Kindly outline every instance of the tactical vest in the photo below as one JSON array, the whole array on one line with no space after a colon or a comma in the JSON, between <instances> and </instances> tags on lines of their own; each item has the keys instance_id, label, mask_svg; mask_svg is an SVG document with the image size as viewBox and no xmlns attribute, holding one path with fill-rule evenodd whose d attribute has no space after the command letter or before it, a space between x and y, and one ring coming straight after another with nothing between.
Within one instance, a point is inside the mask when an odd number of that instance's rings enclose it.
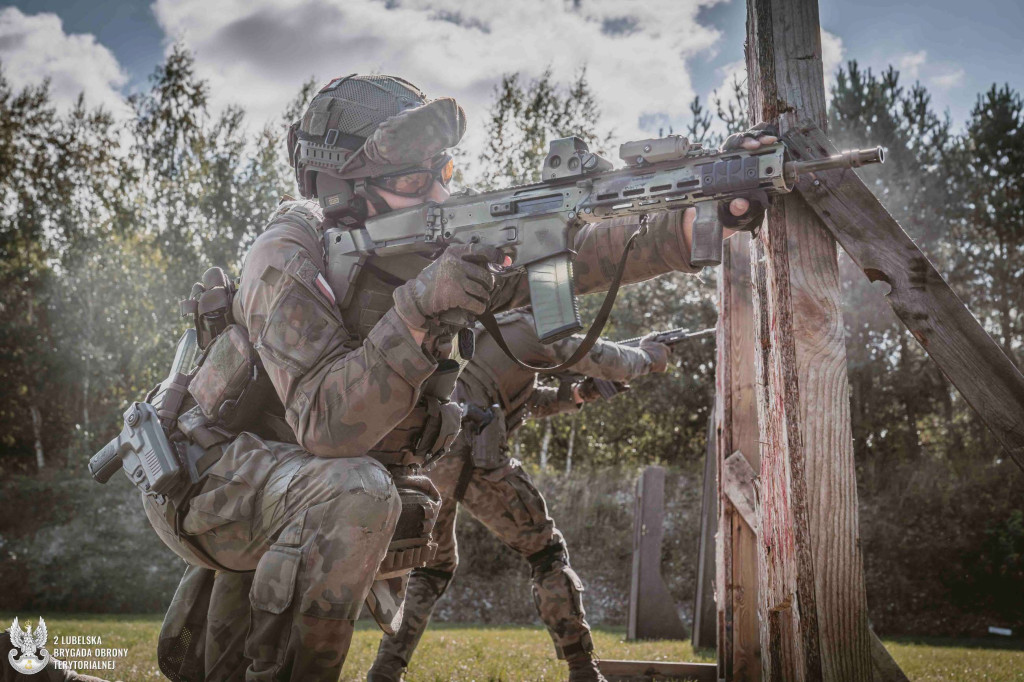
<instances>
[{"instance_id":1,"label":"tactical vest","mask_svg":"<svg viewBox=\"0 0 1024 682\"><path fill-rule=\"evenodd\" d=\"M417 274L430 262L421 256L413 255L391 258L382 263L371 257L340 259L330 257L330 247L324 240L337 238L338 230L329 231L318 203L308 201L282 201L268 223L265 230L285 222L296 225L314 234L323 245L327 279L333 290L343 323L351 338L345 344L353 349L358 348L373 328L393 305L392 294L395 288ZM457 362L442 359L433 375L421 386L421 398L410 414L367 453L387 465L420 465L444 452L453 442L459 431L461 416L457 405L449 401L460 369ZM239 430L249 430L249 423L235 423ZM257 418L266 413L266 409L250 413ZM219 385L229 383L226 378L212 383ZM241 311L232 305L237 320ZM271 391L276 402L280 404L275 392Z\"/></svg>"}]
</instances>

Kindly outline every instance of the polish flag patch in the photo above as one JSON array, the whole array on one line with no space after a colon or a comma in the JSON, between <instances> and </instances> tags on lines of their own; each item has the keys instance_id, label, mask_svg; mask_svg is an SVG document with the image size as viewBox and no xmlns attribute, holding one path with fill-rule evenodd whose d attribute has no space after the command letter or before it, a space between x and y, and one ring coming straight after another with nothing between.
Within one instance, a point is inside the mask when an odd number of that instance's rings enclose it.
<instances>
[{"instance_id":1,"label":"polish flag patch","mask_svg":"<svg viewBox=\"0 0 1024 682\"><path fill-rule=\"evenodd\" d=\"M330 302L332 306L336 304L336 299L334 293L326 279L322 274L318 272L316 277L314 283L317 288Z\"/></svg>"}]
</instances>

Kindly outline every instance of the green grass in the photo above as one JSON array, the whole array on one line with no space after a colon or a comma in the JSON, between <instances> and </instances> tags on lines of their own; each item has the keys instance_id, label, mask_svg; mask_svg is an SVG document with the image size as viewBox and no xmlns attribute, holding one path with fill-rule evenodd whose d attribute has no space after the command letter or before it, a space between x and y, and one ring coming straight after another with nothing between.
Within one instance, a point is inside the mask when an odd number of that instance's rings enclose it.
<instances>
[{"instance_id":1,"label":"green grass","mask_svg":"<svg viewBox=\"0 0 1024 682\"><path fill-rule=\"evenodd\" d=\"M436 624L425 635L408 675L409 682L486 681L522 681L551 682L564 679L564 664L555 659L548 634L538 627L515 626L505 627ZM885 644L913 682L953 682L983 680L990 682L1024 681L1024 649L1019 641L918 638L885 639ZM161 619L152 615L136 616L43 614L51 635L102 636L102 647L128 648L128 656L117 660L116 670L95 673L108 679L129 682L163 679L156 666L155 647ZM594 633L598 653L605 658L712 662L714 653L705 649L695 653L688 642L625 642L623 630L601 629ZM361 681L374 656L380 632L373 625L360 622L341 680ZM0 627L6 627L16 614L0 613ZM34 622L36 614L21 614Z\"/></svg>"}]
</instances>

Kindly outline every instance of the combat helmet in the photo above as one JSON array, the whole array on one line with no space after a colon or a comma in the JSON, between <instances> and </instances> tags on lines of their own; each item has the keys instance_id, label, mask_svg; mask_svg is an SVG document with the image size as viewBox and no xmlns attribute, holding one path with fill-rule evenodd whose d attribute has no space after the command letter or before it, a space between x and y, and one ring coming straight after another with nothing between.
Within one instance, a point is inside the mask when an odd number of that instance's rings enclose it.
<instances>
[{"instance_id":1,"label":"combat helmet","mask_svg":"<svg viewBox=\"0 0 1024 682\"><path fill-rule=\"evenodd\" d=\"M465 133L466 121L464 110L451 98L441 98L428 101L422 91L409 82L396 76L352 74L333 79L314 96L301 119L291 125L288 137L289 160L295 172L299 191L304 198L318 199L326 212L345 212L358 217L365 214L365 202L370 202L381 212L388 210L379 195L366 183L366 179L423 167L423 162L456 145ZM334 188L328 197L317 191L317 178L322 174L347 183L331 183Z\"/></svg>"}]
</instances>

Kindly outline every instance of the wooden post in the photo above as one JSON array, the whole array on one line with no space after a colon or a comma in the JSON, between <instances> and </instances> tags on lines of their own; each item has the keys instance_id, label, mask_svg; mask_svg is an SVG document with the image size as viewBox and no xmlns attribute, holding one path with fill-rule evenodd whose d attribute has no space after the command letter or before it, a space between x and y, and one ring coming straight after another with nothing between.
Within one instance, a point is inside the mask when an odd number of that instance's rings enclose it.
<instances>
[{"instance_id":1,"label":"wooden post","mask_svg":"<svg viewBox=\"0 0 1024 682\"><path fill-rule=\"evenodd\" d=\"M717 426L713 406L708 419L707 442L703 480L700 531L700 539L697 557L697 582L694 600L691 641L694 648L709 648L716 646L717 620L717 612L714 596L715 572L715 538L717 530L718 512L717 481L716 471L717 467Z\"/></svg>"},{"instance_id":2,"label":"wooden post","mask_svg":"<svg viewBox=\"0 0 1024 682\"><path fill-rule=\"evenodd\" d=\"M663 580L660 567L664 529L664 492L665 470L658 466L649 466L642 473L637 485L633 555L627 635L627 639L686 639L686 630L679 617L675 602Z\"/></svg>"},{"instance_id":3,"label":"wooden post","mask_svg":"<svg viewBox=\"0 0 1024 682\"><path fill-rule=\"evenodd\" d=\"M750 235L738 234L726 242L718 287L719 313L717 339L716 387L717 457L718 472L724 472L724 463L735 451L740 451L755 472L760 468L755 380L754 337L749 255ZM723 488L723 479L718 475L719 516L716 549L716 586L718 617L718 652L719 678L727 680L752 681L761 680L761 646L757 616L758 559L755 533L730 500Z\"/></svg>"},{"instance_id":4,"label":"wooden post","mask_svg":"<svg viewBox=\"0 0 1024 682\"><path fill-rule=\"evenodd\" d=\"M755 242L753 269L756 319L757 401L761 428L759 608L762 627L763 672L766 680L869 682L872 678L871 653L857 514L857 498L850 424L847 374L836 245L801 198L787 195L772 202L766 227ZM825 129L825 100L817 0L748 0L746 52L751 120L777 123L783 134L804 118Z\"/></svg>"}]
</instances>

